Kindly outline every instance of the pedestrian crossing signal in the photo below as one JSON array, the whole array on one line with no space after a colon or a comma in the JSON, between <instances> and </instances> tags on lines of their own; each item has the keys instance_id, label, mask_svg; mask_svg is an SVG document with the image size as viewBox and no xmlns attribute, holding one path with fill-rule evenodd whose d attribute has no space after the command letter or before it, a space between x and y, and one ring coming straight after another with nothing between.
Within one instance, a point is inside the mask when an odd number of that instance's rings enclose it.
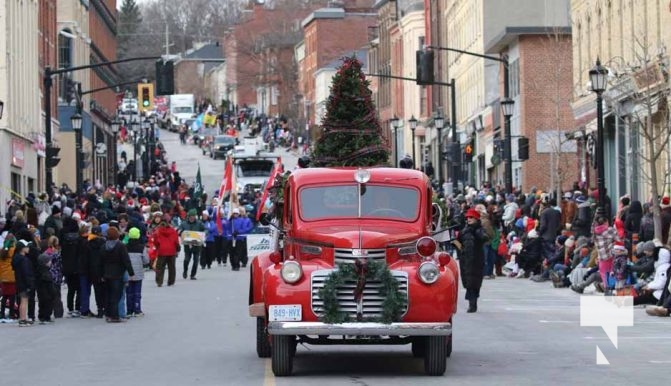
<instances>
[{"instance_id":1,"label":"pedestrian crossing signal","mask_svg":"<svg viewBox=\"0 0 671 386\"><path fill-rule=\"evenodd\" d=\"M464 148L464 161L467 162L472 162L473 155L473 151L474 151L472 143L467 143L465 147Z\"/></svg>"}]
</instances>

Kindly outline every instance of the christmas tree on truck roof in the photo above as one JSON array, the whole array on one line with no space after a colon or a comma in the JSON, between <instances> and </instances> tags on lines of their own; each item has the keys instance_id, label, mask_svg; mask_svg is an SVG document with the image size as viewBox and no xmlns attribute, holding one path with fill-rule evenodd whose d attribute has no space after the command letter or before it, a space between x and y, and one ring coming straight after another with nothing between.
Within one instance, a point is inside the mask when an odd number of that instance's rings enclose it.
<instances>
[{"instance_id":1,"label":"christmas tree on truck roof","mask_svg":"<svg viewBox=\"0 0 671 386\"><path fill-rule=\"evenodd\" d=\"M356 56L343 58L343 63L338 69L332 81L325 118L322 124L322 132L314 147L312 161L315 167L334 167L341 166L360 167L385 165L388 163L389 153L377 115L368 81L362 71L362 65Z\"/></svg>"}]
</instances>

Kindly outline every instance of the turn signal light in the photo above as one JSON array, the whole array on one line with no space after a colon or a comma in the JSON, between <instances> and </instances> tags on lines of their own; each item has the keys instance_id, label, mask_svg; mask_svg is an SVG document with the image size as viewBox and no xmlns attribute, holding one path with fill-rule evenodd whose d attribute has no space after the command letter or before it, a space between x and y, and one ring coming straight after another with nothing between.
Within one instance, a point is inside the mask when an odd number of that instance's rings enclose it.
<instances>
[{"instance_id":1,"label":"turn signal light","mask_svg":"<svg viewBox=\"0 0 671 386\"><path fill-rule=\"evenodd\" d=\"M439 257L439 262L441 266L445 266L449 264L451 260L451 256L447 253L445 252L443 252L439 254L438 259Z\"/></svg>"},{"instance_id":2,"label":"turn signal light","mask_svg":"<svg viewBox=\"0 0 671 386\"><path fill-rule=\"evenodd\" d=\"M416 246L417 252L420 256L425 258L432 256L435 252L437 248L436 242L433 238L429 237L421 237L417 242Z\"/></svg>"},{"instance_id":3,"label":"turn signal light","mask_svg":"<svg viewBox=\"0 0 671 386\"><path fill-rule=\"evenodd\" d=\"M279 251L275 251L271 253L269 257L270 261L274 263L275 264L279 264L282 260L282 256Z\"/></svg>"}]
</instances>

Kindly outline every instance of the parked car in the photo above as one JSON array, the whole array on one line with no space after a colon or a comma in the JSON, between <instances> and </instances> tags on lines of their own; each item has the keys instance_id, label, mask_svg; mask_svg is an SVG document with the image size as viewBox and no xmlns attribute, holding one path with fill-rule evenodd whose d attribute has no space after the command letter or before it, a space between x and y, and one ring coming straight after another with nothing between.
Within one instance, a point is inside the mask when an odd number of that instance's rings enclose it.
<instances>
[{"instance_id":1,"label":"parked car","mask_svg":"<svg viewBox=\"0 0 671 386\"><path fill-rule=\"evenodd\" d=\"M232 151L238 142L237 138L227 135L218 135L213 137L213 139L209 141L207 148L203 147L203 156L208 151L210 158L216 159L220 157L225 157L231 149Z\"/></svg>"}]
</instances>

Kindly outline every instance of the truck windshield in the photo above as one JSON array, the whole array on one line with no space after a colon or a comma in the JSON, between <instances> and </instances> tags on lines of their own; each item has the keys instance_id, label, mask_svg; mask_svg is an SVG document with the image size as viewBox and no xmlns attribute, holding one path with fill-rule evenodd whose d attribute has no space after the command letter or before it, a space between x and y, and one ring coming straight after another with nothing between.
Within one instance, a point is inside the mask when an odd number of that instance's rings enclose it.
<instances>
[{"instance_id":1,"label":"truck windshield","mask_svg":"<svg viewBox=\"0 0 671 386\"><path fill-rule=\"evenodd\" d=\"M192 107L188 106L177 106L179 107L174 107L172 110L174 114L189 114L193 112L193 111Z\"/></svg>"},{"instance_id":2,"label":"truck windshield","mask_svg":"<svg viewBox=\"0 0 671 386\"><path fill-rule=\"evenodd\" d=\"M367 184L361 187L361 217L412 221L417 218L420 205L419 191L413 188ZM299 191L299 205L301 218L306 221L329 218L358 218L358 190L356 184L337 186L313 187L304 188Z\"/></svg>"},{"instance_id":3,"label":"truck windshield","mask_svg":"<svg viewBox=\"0 0 671 386\"><path fill-rule=\"evenodd\" d=\"M239 161L237 165L237 177L269 177L275 163L271 160L250 160L248 159L243 161Z\"/></svg>"}]
</instances>

